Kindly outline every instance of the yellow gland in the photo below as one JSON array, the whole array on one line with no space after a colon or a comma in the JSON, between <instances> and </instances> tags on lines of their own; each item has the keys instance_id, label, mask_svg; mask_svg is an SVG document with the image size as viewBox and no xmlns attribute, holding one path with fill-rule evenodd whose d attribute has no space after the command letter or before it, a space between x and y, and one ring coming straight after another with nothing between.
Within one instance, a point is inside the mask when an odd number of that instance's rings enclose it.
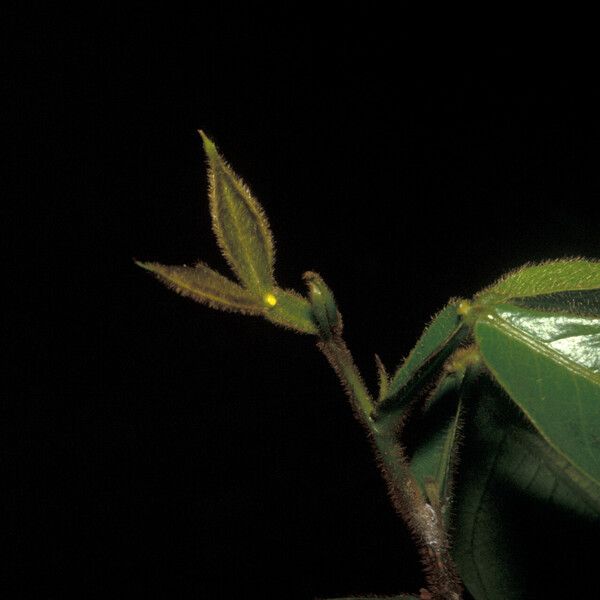
<instances>
[{"instance_id":1,"label":"yellow gland","mask_svg":"<svg viewBox=\"0 0 600 600\"><path fill-rule=\"evenodd\" d=\"M277 299L275 295L271 293L267 293L266 295L265 293L264 300L265 302L268 306L273 307L277 304Z\"/></svg>"},{"instance_id":2,"label":"yellow gland","mask_svg":"<svg viewBox=\"0 0 600 600\"><path fill-rule=\"evenodd\" d=\"M470 312L471 308L471 303L467 300L462 300L459 304L457 308L457 313L462 316L466 315Z\"/></svg>"}]
</instances>

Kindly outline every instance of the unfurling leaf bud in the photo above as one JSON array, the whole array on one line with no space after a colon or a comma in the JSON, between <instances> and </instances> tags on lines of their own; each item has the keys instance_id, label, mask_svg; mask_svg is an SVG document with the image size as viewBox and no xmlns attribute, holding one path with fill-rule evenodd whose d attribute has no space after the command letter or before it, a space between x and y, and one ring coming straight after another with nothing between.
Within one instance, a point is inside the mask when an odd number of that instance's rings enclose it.
<instances>
[{"instance_id":1,"label":"unfurling leaf bud","mask_svg":"<svg viewBox=\"0 0 600 600\"><path fill-rule=\"evenodd\" d=\"M310 271L303 274L303 278L308 288L308 293L314 317L319 329L322 338L327 340L333 336L341 334L342 330L342 321L341 316L337 308L333 294L319 274Z\"/></svg>"}]
</instances>

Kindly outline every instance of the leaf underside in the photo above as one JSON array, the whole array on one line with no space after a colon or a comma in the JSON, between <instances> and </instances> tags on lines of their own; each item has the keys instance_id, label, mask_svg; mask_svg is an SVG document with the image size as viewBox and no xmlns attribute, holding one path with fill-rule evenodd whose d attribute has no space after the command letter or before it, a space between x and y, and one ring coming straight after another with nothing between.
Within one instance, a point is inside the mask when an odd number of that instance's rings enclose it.
<instances>
[{"instance_id":1,"label":"leaf underside","mask_svg":"<svg viewBox=\"0 0 600 600\"><path fill-rule=\"evenodd\" d=\"M456 449L460 435L461 421L461 409L457 397L460 381L450 375L439 384L440 396L426 412L411 419L410 424L411 430L416 431L414 447L410 451L410 469L424 494L428 497L430 502L444 513L451 501L452 485L452 473L456 456Z\"/></svg>"},{"instance_id":2,"label":"leaf underside","mask_svg":"<svg viewBox=\"0 0 600 600\"><path fill-rule=\"evenodd\" d=\"M454 556L466 587L477 600L516 600L532 598L569 596L573 589L585 590L587 597L595 597L589 575L597 568L597 544L600 533L600 511L598 489L581 487L577 479L580 475L562 456L552 450L531 427L504 393L486 374L466 386L462 400L465 406L466 420L453 508Z\"/></svg>"}]
</instances>

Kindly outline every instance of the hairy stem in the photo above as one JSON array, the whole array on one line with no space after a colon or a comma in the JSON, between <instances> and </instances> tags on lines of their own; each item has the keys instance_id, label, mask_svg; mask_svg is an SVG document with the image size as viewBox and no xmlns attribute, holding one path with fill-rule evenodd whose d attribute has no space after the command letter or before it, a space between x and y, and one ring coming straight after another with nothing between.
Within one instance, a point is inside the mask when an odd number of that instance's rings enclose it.
<instances>
[{"instance_id":1,"label":"hairy stem","mask_svg":"<svg viewBox=\"0 0 600 600\"><path fill-rule=\"evenodd\" d=\"M462 586L450 554L448 538L440 512L427 502L409 468L408 459L399 439L402 424L389 419L373 420L375 406L349 351L340 334L336 334L326 339L321 339L317 344L338 375L349 397L355 415L367 430L388 488L394 508L405 522L418 548L424 568L424 572L431 600L460 600L462 592Z\"/></svg>"},{"instance_id":2,"label":"hairy stem","mask_svg":"<svg viewBox=\"0 0 600 600\"><path fill-rule=\"evenodd\" d=\"M428 503L408 466L408 459L399 439L399 432L393 427L388 427L377 421L370 431L371 437L393 506L406 524L416 544L424 569L426 581L432 600L460 600L462 592L462 586L450 553L449 541L440 508Z\"/></svg>"},{"instance_id":3,"label":"hairy stem","mask_svg":"<svg viewBox=\"0 0 600 600\"><path fill-rule=\"evenodd\" d=\"M338 334L326 339L322 339L318 343L318 347L322 351L337 374L350 400L355 415L365 427L369 428L372 422L371 415L374 409L374 405L370 395L354 362L351 354L342 336Z\"/></svg>"}]
</instances>

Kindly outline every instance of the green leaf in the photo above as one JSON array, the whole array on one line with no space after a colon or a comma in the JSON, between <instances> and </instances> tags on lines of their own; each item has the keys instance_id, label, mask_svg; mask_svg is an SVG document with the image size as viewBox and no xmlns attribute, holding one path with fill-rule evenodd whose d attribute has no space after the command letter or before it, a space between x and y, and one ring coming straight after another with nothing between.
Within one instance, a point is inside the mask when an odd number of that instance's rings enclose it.
<instances>
[{"instance_id":1,"label":"green leaf","mask_svg":"<svg viewBox=\"0 0 600 600\"><path fill-rule=\"evenodd\" d=\"M550 597L571 597L569 593L580 584L588 591L589 577L597 567L596 548L600 533L600 495L597 488L580 486L580 475L562 456L555 452L523 418L518 409L500 388L486 374L476 378L467 374L461 400L465 413L465 420L453 509L453 555L465 585L476 600L520 600Z\"/></svg>"},{"instance_id":2,"label":"green leaf","mask_svg":"<svg viewBox=\"0 0 600 600\"><path fill-rule=\"evenodd\" d=\"M535 311L507 304L501 304L489 308L485 316L480 316L475 326L475 336L483 360L496 379L525 413L549 444L573 464L589 479L600 482L600 318L574 316L563 313Z\"/></svg>"},{"instance_id":3,"label":"green leaf","mask_svg":"<svg viewBox=\"0 0 600 600\"><path fill-rule=\"evenodd\" d=\"M600 288L600 261L576 258L572 259L549 261L538 264L528 264L507 274L496 282L478 293L474 298L474 302L484 304L503 301L515 297L528 297L565 291L584 290Z\"/></svg>"},{"instance_id":4,"label":"green leaf","mask_svg":"<svg viewBox=\"0 0 600 600\"><path fill-rule=\"evenodd\" d=\"M465 338L468 332L467 327L463 325L458 309L460 305L459 300L451 303L436 315L424 332L411 352L393 376L384 399L378 406L377 411L380 415L396 411L400 411L420 393L426 391L437 378L441 368L446 360Z\"/></svg>"},{"instance_id":5,"label":"green leaf","mask_svg":"<svg viewBox=\"0 0 600 600\"><path fill-rule=\"evenodd\" d=\"M455 466L461 419L461 409L456 397L456 393L460 385L460 379L451 374L442 379L435 393L440 396L427 412L410 423L414 430L418 431L417 442L410 459L410 468L422 491L436 510L441 510L442 516L451 500L452 486L452 473Z\"/></svg>"},{"instance_id":6,"label":"green leaf","mask_svg":"<svg viewBox=\"0 0 600 600\"><path fill-rule=\"evenodd\" d=\"M378 400L380 401L386 396L388 389L390 379L386 369L380 357L375 353L375 360L377 369L378 379L378 385L379 389Z\"/></svg>"},{"instance_id":7,"label":"green leaf","mask_svg":"<svg viewBox=\"0 0 600 600\"><path fill-rule=\"evenodd\" d=\"M213 229L223 254L232 269L242 284L260 296L270 291L275 286L273 274L274 258L274 245L267 219L262 208L244 183L218 153L214 143L200 130L209 164L210 191L209 195Z\"/></svg>"},{"instance_id":8,"label":"green leaf","mask_svg":"<svg viewBox=\"0 0 600 600\"><path fill-rule=\"evenodd\" d=\"M510 299L510 304L536 310L540 310L550 312L565 312L572 315L587 316L595 316L600 317L600 296L597 289L591 289L589 290L577 290L552 293L529 297L519 297Z\"/></svg>"},{"instance_id":9,"label":"green leaf","mask_svg":"<svg viewBox=\"0 0 600 600\"><path fill-rule=\"evenodd\" d=\"M314 321L310 303L294 291L275 288L265 295L261 301L254 293L242 287L211 269L203 263L199 263L193 267L164 265L157 263L135 261L138 265L156 275L161 281L180 294L218 309L253 315L260 315L274 323L301 333L318 334L318 329Z\"/></svg>"},{"instance_id":10,"label":"green leaf","mask_svg":"<svg viewBox=\"0 0 600 600\"><path fill-rule=\"evenodd\" d=\"M182 295L189 297L198 302L206 304L214 308L248 314L261 314L265 313L265 307L257 299L255 295L213 270L203 263L199 263L193 267L164 265L152 262L136 262L139 266L153 273L165 284Z\"/></svg>"}]
</instances>

